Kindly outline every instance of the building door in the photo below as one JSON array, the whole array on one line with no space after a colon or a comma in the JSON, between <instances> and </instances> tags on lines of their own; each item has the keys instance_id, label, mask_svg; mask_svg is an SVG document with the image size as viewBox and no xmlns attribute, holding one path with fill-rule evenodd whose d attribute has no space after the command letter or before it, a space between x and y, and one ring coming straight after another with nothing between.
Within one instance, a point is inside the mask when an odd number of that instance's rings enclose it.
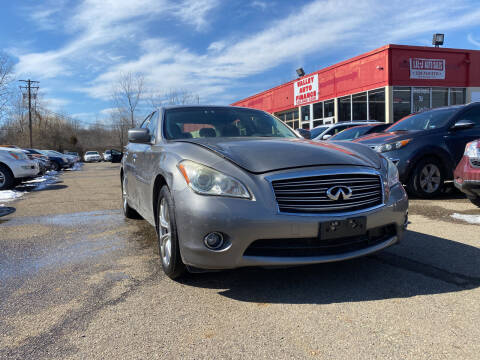
<instances>
[{"instance_id":1,"label":"building door","mask_svg":"<svg viewBox=\"0 0 480 360\"><path fill-rule=\"evenodd\" d=\"M430 109L430 88L426 88L414 87L413 90L412 95L413 99L413 111L414 113L425 110Z\"/></svg>"}]
</instances>

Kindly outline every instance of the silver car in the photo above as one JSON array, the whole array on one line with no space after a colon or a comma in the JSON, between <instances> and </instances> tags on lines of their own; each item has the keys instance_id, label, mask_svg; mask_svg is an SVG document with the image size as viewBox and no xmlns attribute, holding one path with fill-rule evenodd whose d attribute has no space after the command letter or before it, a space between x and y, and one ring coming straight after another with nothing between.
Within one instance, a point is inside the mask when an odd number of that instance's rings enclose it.
<instances>
[{"instance_id":1,"label":"silver car","mask_svg":"<svg viewBox=\"0 0 480 360\"><path fill-rule=\"evenodd\" d=\"M399 181L395 165L366 146L353 143L317 142L302 139L290 128L268 113L253 109L222 106L179 106L163 108L149 115L139 128L129 130L129 143L122 159L121 176L124 215L129 218L141 216L156 228L162 265L165 272L171 279L180 276L185 270L198 271L255 266L285 266L346 260L376 252L396 243L401 239L407 222L408 204L407 196Z\"/></svg>"}]
</instances>

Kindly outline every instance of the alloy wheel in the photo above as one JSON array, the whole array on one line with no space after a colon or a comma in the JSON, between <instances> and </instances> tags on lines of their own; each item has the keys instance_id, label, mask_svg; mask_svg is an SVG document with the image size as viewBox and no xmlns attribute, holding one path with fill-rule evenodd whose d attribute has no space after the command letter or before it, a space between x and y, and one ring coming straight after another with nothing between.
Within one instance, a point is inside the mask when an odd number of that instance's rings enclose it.
<instances>
[{"instance_id":1,"label":"alloy wheel","mask_svg":"<svg viewBox=\"0 0 480 360\"><path fill-rule=\"evenodd\" d=\"M420 186L425 193L433 193L437 191L441 184L441 174L440 170L438 166L430 163L425 165L422 170L420 174L419 182Z\"/></svg>"},{"instance_id":2,"label":"alloy wheel","mask_svg":"<svg viewBox=\"0 0 480 360\"><path fill-rule=\"evenodd\" d=\"M5 174L1 171L0 172L0 188L1 188L5 185L6 179L6 178Z\"/></svg>"},{"instance_id":3,"label":"alloy wheel","mask_svg":"<svg viewBox=\"0 0 480 360\"><path fill-rule=\"evenodd\" d=\"M163 197L160 203L159 216L159 221L158 225L159 229L160 249L161 256L164 266L168 267L171 261L172 247L171 228L169 210L167 200Z\"/></svg>"}]
</instances>

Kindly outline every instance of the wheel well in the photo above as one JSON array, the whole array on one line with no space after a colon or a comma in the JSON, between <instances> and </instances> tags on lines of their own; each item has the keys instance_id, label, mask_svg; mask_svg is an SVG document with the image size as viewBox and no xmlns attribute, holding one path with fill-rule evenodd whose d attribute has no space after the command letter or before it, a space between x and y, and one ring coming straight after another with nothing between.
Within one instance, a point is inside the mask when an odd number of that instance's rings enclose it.
<instances>
[{"instance_id":1,"label":"wheel well","mask_svg":"<svg viewBox=\"0 0 480 360\"><path fill-rule=\"evenodd\" d=\"M446 163L445 159L440 156L439 156L435 154L430 153L426 154L423 154L414 161L411 166L407 177L408 178L411 176L416 167L419 162L423 160L428 158L432 158L436 160L440 163L446 180L447 180L452 177L451 176L451 171L449 174L448 166Z\"/></svg>"},{"instance_id":2,"label":"wheel well","mask_svg":"<svg viewBox=\"0 0 480 360\"><path fill-rule=\"evenodd\" d=\"M13 178L14 176L13 172L8 165L2 162L0 162L0 165L2 165L9 171L12 176Z\"/></svg>"},{"instance_id":3,"label":"wheel well","mask_svg":"<svg viewBox=\"0 0 480 360\"><path fill-rule=\"evenodd\" d=\"M165 185L167 185L167 183L165 179L162 175L157 175L157 176L154 183L153 190L152 203L153 201L152 207L154 214L154 218L156 226L157 224L158 213L157 204L157 199L161 188Z\"/></svg>"}]
</instances>

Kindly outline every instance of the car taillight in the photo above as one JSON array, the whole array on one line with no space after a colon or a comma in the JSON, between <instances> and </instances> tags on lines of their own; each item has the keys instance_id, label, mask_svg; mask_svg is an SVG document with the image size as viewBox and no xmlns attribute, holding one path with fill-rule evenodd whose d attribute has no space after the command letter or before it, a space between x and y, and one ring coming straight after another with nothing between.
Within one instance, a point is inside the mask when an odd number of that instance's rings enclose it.
<instances>
[{"instance_id":1,"label":"car taillight","mask_svg":"<svg viewBox=\"0 0 480 360\"><path fill-rule=\"evenodd\" d=\"M468 157L469 158L480 158L480 141L478 140L471 142L466 145L464 155Z\"/></svg>"}]
</instances>

